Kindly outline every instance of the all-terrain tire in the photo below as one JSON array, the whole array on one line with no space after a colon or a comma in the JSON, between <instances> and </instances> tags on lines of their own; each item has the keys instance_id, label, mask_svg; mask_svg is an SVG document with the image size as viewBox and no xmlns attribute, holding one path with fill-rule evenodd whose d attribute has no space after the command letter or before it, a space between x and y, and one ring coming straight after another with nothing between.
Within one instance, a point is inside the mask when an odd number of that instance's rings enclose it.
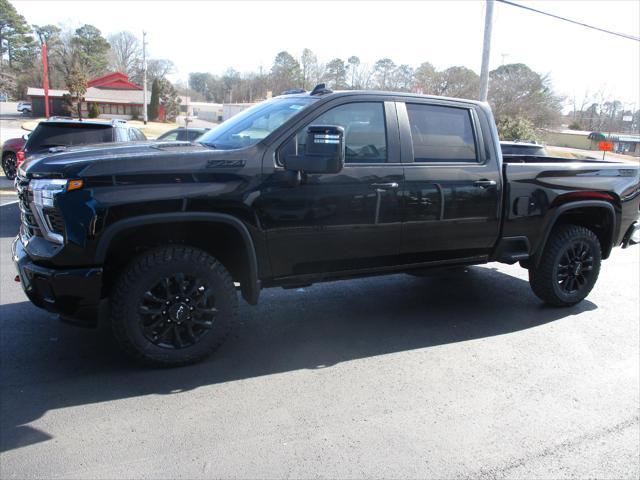
<instances>
[{"instance_id":1,"label":"all-terrain tire","mask_svg":"<svg viewBox=\"0 0 640 480\"><path fill-rule=\"evenodd\" d=\"M535 295L548 304L560 307L572 306L583 300L590 293L598 278L601 262L601 249L600 242L594 232L582 226L566 224L553 229L543 251L542 256L537 266L532 266L529 270L529 277L530 285Z\"/></svg>"},{"instance_id":2,"label":"all-terrain tire","mask_svg":"<svg viewBox=\"0 0 640 480\"><path fill-rule=\"evenodd\" d=\"M238 302L233 280L223 265L207 252L196 248L184 246L167 246L148 251L135 258L120 275L110 297L110 318L114 336L124 351L135 359L149 365L170 367L190 364L201 360L212 354L224 341L236 317Z\"/></svg>"}]
</instances>

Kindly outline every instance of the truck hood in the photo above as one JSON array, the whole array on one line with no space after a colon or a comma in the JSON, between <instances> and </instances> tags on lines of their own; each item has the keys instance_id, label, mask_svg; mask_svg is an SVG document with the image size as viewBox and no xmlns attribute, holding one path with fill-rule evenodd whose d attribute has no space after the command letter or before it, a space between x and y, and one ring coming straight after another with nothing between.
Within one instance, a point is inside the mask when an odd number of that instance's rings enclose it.
<instances>
[{"instance_id":1,"label":"truck hood","mask_svg":"<svg viewBox=\"0 0 640 480\"><path fill-rule=\"evenodd\" d=\"M186 169L206 168L212 158L218 158L226 151L217 151L197 143L149 141L112 144L99 144L70 147L53 148L48 152L31 156L20 168L20 175L32 178L62 178L87 177L107 175L184 171Z\"/></svg>"}]
</instances>

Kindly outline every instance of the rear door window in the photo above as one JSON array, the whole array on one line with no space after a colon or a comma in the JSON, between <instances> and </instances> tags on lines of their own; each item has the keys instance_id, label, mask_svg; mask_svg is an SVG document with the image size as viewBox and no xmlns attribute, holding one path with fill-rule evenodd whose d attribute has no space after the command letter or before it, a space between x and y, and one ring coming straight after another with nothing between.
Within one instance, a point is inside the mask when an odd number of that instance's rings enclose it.
<instances>
[{"instance_id":1,"label":"rear door window","mask_svg":"<svg viewBox=\"0 0 640 480\"><path fill-rule=\"evenodd\" d=\"M128 131L129 140L131 141L135 141L146 140L144 136L138 129L134 128L129 128Z\"/></svg>"},{"instance_id":2,"label":"rear door window","mask_svg":"<svg viewBox=\"0 0 640 480\"><path fill-rule=\"evenodd\" d=\"M178 138L178 131L175 131L163 136L162 136L161 140L166 141L176 141Z\"/></svg>"},{"instance_id":3,"label":"rear door window","mask_svg":"<svg viewBox=\"0 0 640 480\"><path fill-rule=\"evenodd\" d=\"M134 131L138 139L142 141L147 140L146 136L139 129L133 128L132 130Z\"/></svg>"},{"instance_id":4,"label":"rear door window","mask_svg":"<svg viewBox=\"0 0 640 480\"><path fill-rule=\"evenodd\" d=\"M189 141L193 141L200 137L203 133L202 131L196 130L189 130L187 133L187 134L185 139Z\"/></svg>"},{"instance_id":5,"label":"rear door window","mask_svg":"<svg viewBox=\"0 0 640 480\"><path fill-rule=\"evenodd\" d=\"M414 162L477 162L477 153L470 111L465 108L450 107L438 105L416 104L407 103L406 106L410 125L413 148Z\"/></svg>"}]
</instances>

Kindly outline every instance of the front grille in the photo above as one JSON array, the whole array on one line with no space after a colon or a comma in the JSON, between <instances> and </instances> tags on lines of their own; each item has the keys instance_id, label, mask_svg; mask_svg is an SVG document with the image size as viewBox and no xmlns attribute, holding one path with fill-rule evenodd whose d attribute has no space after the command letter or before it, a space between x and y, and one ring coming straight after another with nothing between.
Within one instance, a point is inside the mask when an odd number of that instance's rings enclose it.
<instances>
[{"instance_id":1,"label":"front grille","mask_svg":"<svg viewBox=\"0 0 640 480\"><path fill-rule=\"evenodd\" d=\"M28 188L29 180L18 176L15 183L18 196L21 219L21 227L23 235L27 237L38 236L42 236L42 233L35 218L34 214L31 209L31 204L33 200L33 194Z\"/></svg>"},{"instance_id":2,"label":"front grille","mask_svg":"<svg viewBox=\"0 0 640 480\"><path fill-rule=\"evenodd\" d=\"M61 214L57 209L45 208L44 211L44 216L48 224L49 228L52 232L60 235L64 235L64 222Z\"/></svg>"}]
</instances>

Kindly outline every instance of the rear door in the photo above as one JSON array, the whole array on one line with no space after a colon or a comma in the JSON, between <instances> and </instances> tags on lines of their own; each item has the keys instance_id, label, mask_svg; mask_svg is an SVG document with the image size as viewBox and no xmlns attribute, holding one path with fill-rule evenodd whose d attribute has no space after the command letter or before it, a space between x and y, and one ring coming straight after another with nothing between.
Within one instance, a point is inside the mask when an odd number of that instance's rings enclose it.
<instances>
[{"instance_id":1,"label":"rear door","mask_svg":"<svg viewBox=\"0 0 640 480\"><path fill-rule=\"evenodd\" d=\"M394 103L368 96L365 101L346 99L327 105L319 111L315 118L296 128L285 141L278 146L274 156L265 155L264 171L268 176L265 187L256 203L261 224L266 232L273 273L275 277L336 272L397 264L400 247L402 208L400 193L403 182L403 169L400 159L398 126ZM303 150L308 125L339 125L345 129L346 162L342 171L336 174L306 174L298 185L283 180L292 176L281 167L283 155Z\"/></svg>"},{"instance_id":2,"label":"rear door","mask_svg":"<svg viewBox=\"0 0 640 480\"><path fill-rule=\"evenodd\" d=\"M484 142L476 111L472 104L420 99L397 103L398 115L403 149L408 155L403 155L405 166L405 187L403 192L405 216L401 251L409 262L415 262L480 255L488 253L498 236L501 177L497 162L483 146Z\"/></svg>"}]
</instances>

